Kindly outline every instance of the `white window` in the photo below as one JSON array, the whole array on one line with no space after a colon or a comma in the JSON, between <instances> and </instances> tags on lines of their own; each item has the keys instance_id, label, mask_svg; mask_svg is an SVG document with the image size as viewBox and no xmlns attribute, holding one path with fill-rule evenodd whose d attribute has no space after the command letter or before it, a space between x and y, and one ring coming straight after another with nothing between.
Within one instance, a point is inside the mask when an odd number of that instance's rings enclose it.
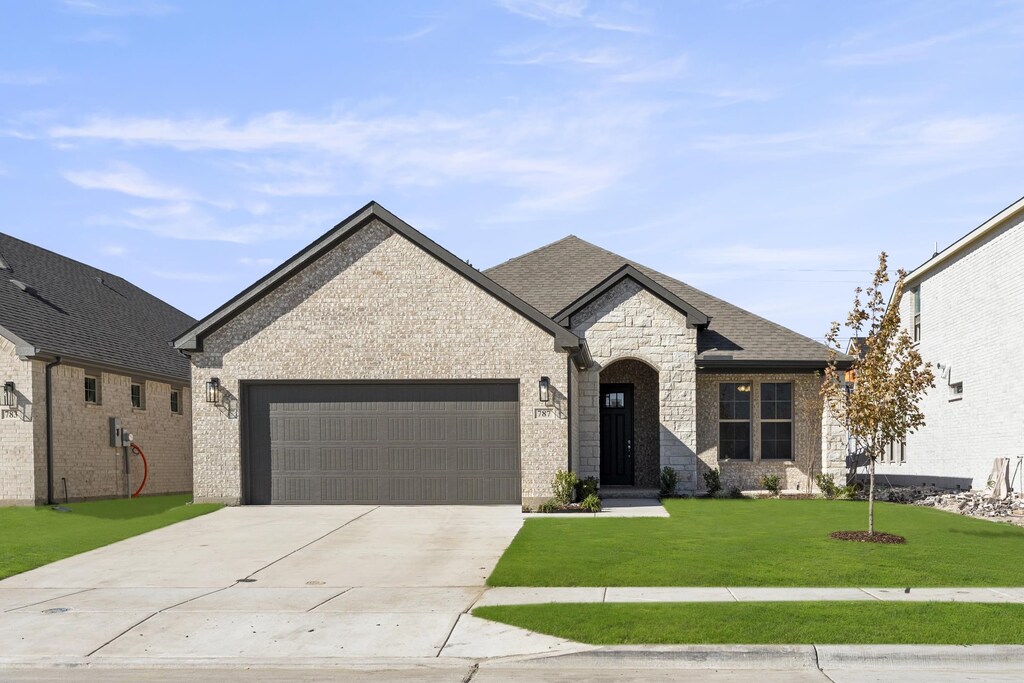
<instances>
[{"instance_id":1,"label":"white window","mask_svg":"<svg viewBox=\"0 0 1024 683\"><path fill-rule=\"evenodd\" d=\"M131 404L134 409L144 409L145 405L144 385L136 383L131 383Z\"/></svg>"},{"instance_id":2,"label":"white window","mask_svg":"<svg viewBox=\"0 0 1024 683\"><path fill-rule=\"evenodd\" d=\"M84 399L87 404L98 404L100 396L99 389L99 381L97 377L90 376L86 376L84 380Z\"/></svg>"}]
</instances>

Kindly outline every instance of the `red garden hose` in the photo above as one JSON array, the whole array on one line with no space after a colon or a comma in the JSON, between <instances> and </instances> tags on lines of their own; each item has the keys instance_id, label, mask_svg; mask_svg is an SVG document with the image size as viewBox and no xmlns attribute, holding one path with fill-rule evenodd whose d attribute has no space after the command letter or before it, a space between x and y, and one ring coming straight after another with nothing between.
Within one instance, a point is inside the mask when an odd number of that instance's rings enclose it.
<instances>
[{"instance_id":1,"label":"red garden hose","mask_svg":"<svg viewBox=\"0 0 1024 683\"><path fill-rule=\"evenodd\" d=\"M142 450L135 443L131 443L131 449L142 459L143 467L143 476L141 484L131 497L138 497L146 484L148 476L148 464L145 456Z\"/></svg>"}]
</instances>

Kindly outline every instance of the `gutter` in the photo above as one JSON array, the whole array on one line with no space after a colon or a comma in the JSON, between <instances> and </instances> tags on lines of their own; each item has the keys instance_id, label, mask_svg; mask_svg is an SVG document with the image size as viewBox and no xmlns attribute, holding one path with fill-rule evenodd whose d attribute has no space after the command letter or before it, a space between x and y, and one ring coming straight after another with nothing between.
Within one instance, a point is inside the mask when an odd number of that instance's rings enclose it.
<instances>
[{"instance_id":1,"label":"gutter","mask_svg":"<svg viewBox=\"0 0 1024 683\"><path fill-rule=\"evenodd\" d=\"M53 495L53 422L52 417L53 413L52 406L52 368L61 364L62 360L58 355L54 360L45 366L45 385L46 399L45 403L46 421L46 471L47 493L47 505L54 504Z\"/></svg>"}]
</instances>

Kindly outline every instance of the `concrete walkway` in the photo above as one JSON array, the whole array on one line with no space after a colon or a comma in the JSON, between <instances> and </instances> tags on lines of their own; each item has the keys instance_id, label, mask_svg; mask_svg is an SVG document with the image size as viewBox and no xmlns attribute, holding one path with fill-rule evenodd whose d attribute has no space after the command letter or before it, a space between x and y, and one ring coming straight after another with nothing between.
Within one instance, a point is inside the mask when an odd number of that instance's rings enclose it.
<instances>
[{"instance_id":1,"label":"concrete walkway","mask_svg":"<svg viewBox=\"0 0 1024 683\"><path fill-rule=\"evenodd\" d=\"M918 588L910 589L880 588L848 588L696 587L509 587L488 589L473 606L555 603L603 603L678 602L772 602L795 601L847 601L1024 603L1024 588Z\"/></svg>"}]
</instances>

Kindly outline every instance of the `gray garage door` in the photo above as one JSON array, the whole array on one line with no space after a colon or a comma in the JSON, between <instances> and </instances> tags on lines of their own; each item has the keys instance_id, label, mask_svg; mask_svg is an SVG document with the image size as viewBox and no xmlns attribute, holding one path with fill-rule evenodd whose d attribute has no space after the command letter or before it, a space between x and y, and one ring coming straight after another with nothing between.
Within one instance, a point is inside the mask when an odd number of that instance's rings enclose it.
<instances>
[{"instance_id":1,"label":"gray garage door","mask_svg":"<svg viewBox=\"0 0 1024 683\"><path fill-rule=\"evenodd\" d=\"M247 504L445 504L518 503L521 499L519 441L518 385L513 383L417 384L280 384L247 386L244 394L246 415L243 469Z\"/></svg>"}]
</instances>

